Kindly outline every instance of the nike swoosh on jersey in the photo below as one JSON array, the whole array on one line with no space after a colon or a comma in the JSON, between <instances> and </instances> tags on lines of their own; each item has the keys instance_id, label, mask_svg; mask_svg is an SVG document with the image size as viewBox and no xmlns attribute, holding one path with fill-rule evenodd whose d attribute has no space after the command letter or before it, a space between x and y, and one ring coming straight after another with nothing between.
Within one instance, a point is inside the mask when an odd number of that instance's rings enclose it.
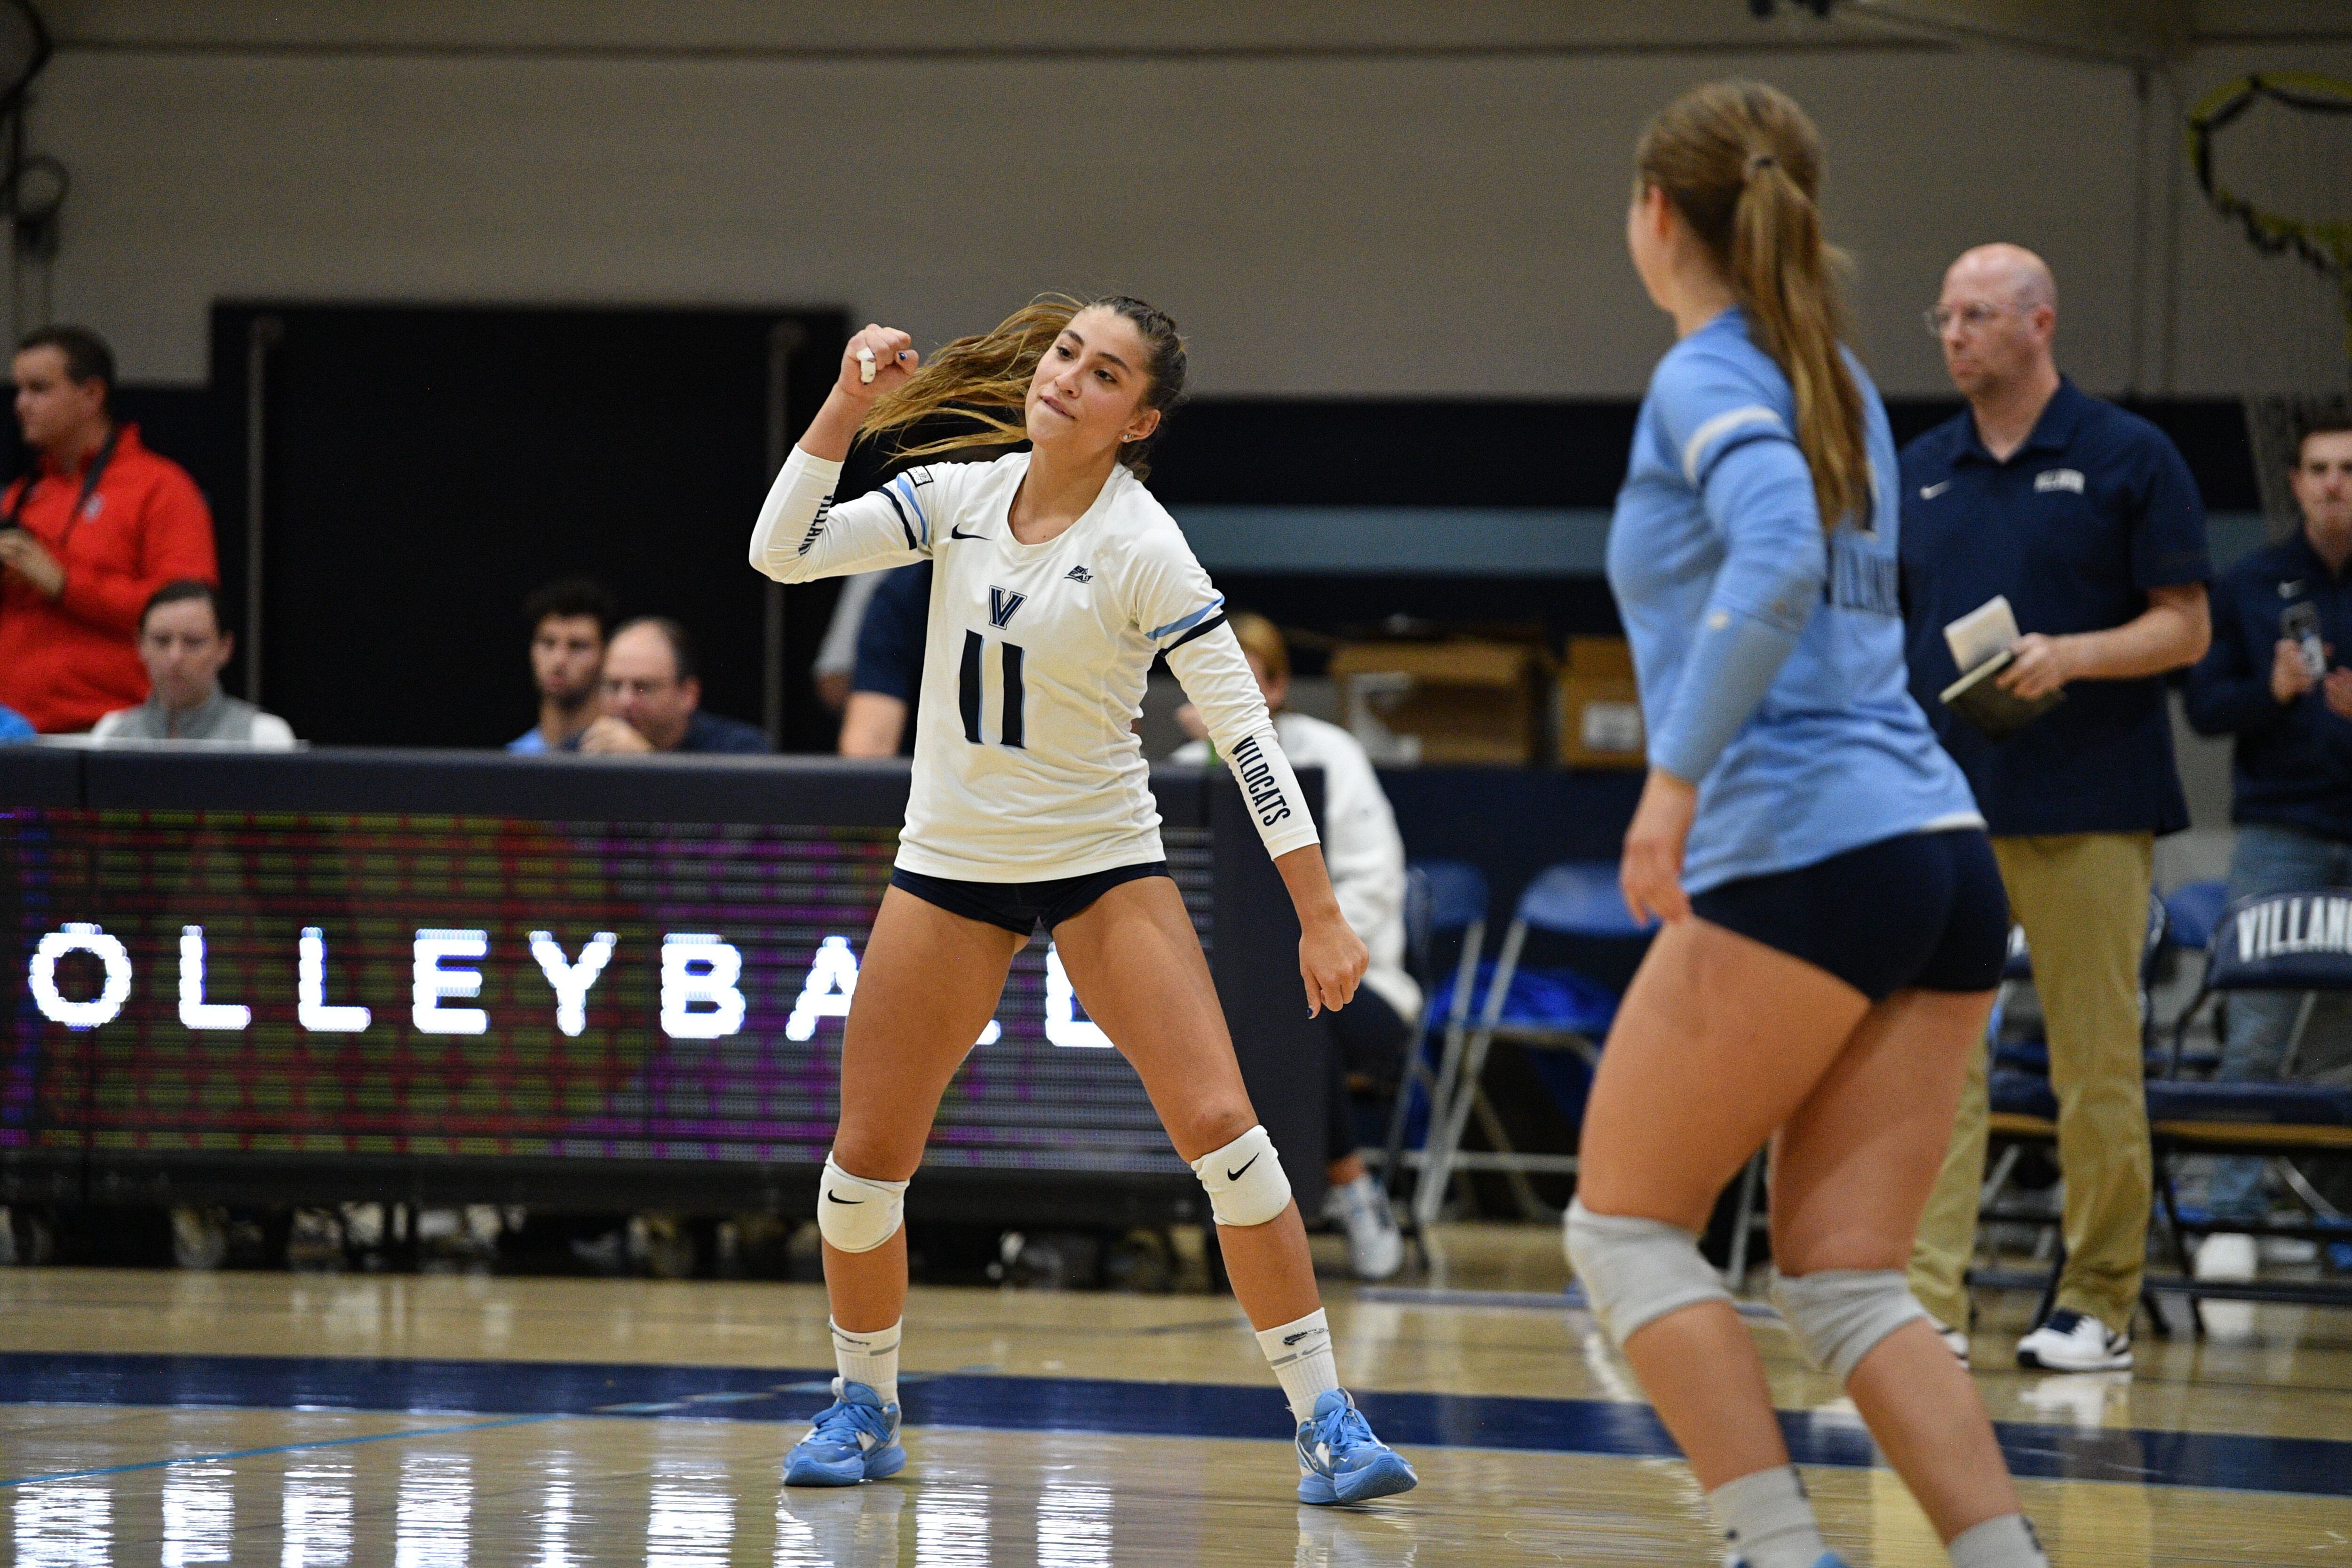
<instances>
[{"instance_id":1,"label":"nike swoosh on jersey","mask_svg":"<svg viewBox=\"0 0 2352 1568\"><path fill-rule=\"evenodd\" d=\"M1238 1170L1228 1171L1225 1177L1229 1182L1236 1180L1254 1165L1259 1156L1255 1156Z\"/></svg>"},{"instance_id":2,"label":"nike swoosh on jersey","mask_svg":"<svg viewBox=\"0 0 2352 1568\"><path fill-rule=\"evenodd\" d=\"M1922 487L1919 493L1921 500L1933 500L1949 489L1953 481L1948 479L1932 485Z\"/></svg>"},{"instance_id":3,"label":"nike swoosh on jersey","mask_svg":"<svg viewBox=\"0 0 2352 1568\"><path fill-rule=\"evenodd\" d=\"M951 524L950 532L951 539L959 540L978 539L987 537L974 533L966 533L961 531L959 527Z\"/></svg>"},{"instance_id":4,"label":"nike swoosh on jersey","mask_svg":"<svg viewBox=\"0 0 2352 1568\"><path fill-rule=\"evenodd\" d=\"M866 1200L852 1200L843 1199L829 1191L825 1194L828 1200L835 1203L853 1205L861 1204Z\"/></svg>"}]
</instances>

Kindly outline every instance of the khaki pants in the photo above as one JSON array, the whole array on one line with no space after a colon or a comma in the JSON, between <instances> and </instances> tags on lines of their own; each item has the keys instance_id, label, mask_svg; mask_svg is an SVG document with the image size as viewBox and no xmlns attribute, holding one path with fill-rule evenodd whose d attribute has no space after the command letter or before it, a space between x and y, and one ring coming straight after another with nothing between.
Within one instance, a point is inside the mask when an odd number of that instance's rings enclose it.
<instances>
[{"instance_id":1,"label":"khaki pants","mask_svg":"<svg viewBox=\"0 0 2352 1568\"><path fill-rule=\"evenodd\" d=\"M2145 1106L2138 976L2151 883L2153 838L2148 833L1994 837L1992 842L2015 918L2025 931L2047 1029L2052 1083L2057 1101L2057 1152L2064 1182L2063 1235L2068 1253L2055 1306L2096 1317L2114 1331L2127 1331L2140 1290L2152 1191L2152 1156ZM1988 1142L1987 1052L1980 1042L1962 1095L1954 1136L1915 1240L1908 1279L1917 1299L1944 1323L1965 1328L1970 1317L1963 1275L1973 1252Z\"/></svg>"}]
</instances>

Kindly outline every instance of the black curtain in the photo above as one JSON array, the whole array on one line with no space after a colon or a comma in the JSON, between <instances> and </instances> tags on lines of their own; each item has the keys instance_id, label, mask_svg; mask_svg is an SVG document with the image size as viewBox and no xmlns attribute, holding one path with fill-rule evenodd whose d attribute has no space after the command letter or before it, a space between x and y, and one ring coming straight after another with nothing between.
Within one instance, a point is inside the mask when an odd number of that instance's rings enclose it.
<instances>
[{"instance_id":1,"label":"black curtain","mask_svg":"<svg viewBox=\"0 0 2352 1568\"><path fill-rule=\"evenodd\" d=\"M245 626L249 349L262 322L264 497L262 703L319 743L496 746L536 720L520 603L535 585L572 574L597 577L618 594L625 614L665 614L683 621L699 647L706 710L761 721L766 584L743 561L750 530L770 479L772 341L777 328L798 331L783 391L785 430L796 437L835 375L847 327L840 311L223 305L213 311L213 396L224 434L214 500L228 623ZM827 583L787 591L784 738L788 750L829 748L833 728L804 678L837 587ZM241 649L231 689L244 682Z\"/></svg>"}]
</instances>

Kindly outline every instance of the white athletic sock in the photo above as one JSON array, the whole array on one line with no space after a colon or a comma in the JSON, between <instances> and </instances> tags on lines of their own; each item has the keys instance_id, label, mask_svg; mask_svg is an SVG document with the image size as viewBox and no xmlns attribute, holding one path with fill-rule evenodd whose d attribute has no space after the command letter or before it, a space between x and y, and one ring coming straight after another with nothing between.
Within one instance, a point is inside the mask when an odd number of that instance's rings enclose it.
<instances>
[{"instance_id":1,"label":"white athletic sock","mask_svg":"<svg viewBox=\"0 0 2352 1568\"><path fill-rule=\"evenodd\" d=\"M1787 1466L1743 1476L1707 1493L1707 1500L1738 1559L1748 1568L1813 1568L1827 1550L1798 1472Z\"/></svg>"},{"instance_id":2,"label":"white athletic sock","mask_svg":"<svg viewBox=\"0 0 2352 1568\"><path fill-rule=\"evenodd\" d=\"M1256 1338L1279 1382L1296 1420L1303 1424L1311 1418L1318 1394L1339 1387L1325 1310L1320 1309L1295 1321L1257 1332Z\"/></svg>"},{"instance_id":3,"label":"white athletic sock","mask_svg":"<svg viewBox=\"0 0 2352 1568\"><path fill-rule=\"evenodd\" d=\"M1953 1568L2049 1568L2048 1561L2029 1522L2022 1514L2012 1514L1984 1521L1965 1531L1949 1543L1948 1550Z\"/></svg>"},{"instance_id":4,"label":"white athletic sock","mask_svg":"<svg viewBox=\"0 0 2352 1568\"><path fill-rule=\"evenodd\" d=\"M835 1322L831 1329L838 1372L845 1383L861 1383L874 1389L885 1405L898 1402L898 1355L901 1338L902 1321L878 1331L850 1332Z\"/></svg>"}]
</instances>

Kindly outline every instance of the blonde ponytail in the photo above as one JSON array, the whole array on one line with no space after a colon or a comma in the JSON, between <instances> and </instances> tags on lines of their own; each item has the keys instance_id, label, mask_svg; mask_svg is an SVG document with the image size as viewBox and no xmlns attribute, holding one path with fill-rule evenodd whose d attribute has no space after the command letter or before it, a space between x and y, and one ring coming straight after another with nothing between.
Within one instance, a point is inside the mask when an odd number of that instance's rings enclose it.
<instances>
[{"instance_id":1,"label":"blonde ponytail","mask_svg":"<svg viewBox=\"0 0 2352 1568\"><path fill-rule=\"evenodd\" d=\"M1723 268L1758 345L1782 369L1791 386L1797 419L1796 442L1811 470L1822 526L1831 531L1847 518L1869 527L1873 503L1861 394L1843 355L1844 313L1834 273L1845 258L1826 241L1817 202L1822 155L1818 132L1794 100L1764 83L1737 81L1709 84L1686 93L1652 121L1636 150L1641 183L1659 187Z\"/></svg>"}]
</instances>

